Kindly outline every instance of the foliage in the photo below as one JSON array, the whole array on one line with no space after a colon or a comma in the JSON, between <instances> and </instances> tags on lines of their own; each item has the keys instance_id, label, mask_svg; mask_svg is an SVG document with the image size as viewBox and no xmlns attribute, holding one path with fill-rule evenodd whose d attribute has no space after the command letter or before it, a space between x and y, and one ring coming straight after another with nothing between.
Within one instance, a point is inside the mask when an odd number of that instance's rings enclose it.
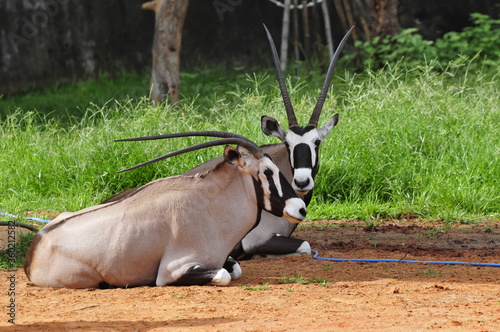
<instances>
[{"instance_id":1,"label":"foliage","mask_svg":"<svg viewBox=\"0 0 500 332\"><path fill-rule=\"evenodd\" d=\"M455 59L458 54L472 59L476 54L480 53L485 59L485 65L498 66L500 57L500 19L493 20L487 15L476 13L470 14L475 25L467 27L461 32L450 32L445 34L442 39L438 39L435 44L437 55L445 61L451 61Z\"/></svg>"},{"instance_id":2,"label":"foliage","mask_svg":"<svg viewBox=\"0 0 500 332\"><path fill-rule=\"evenodd\" d=\"M360 55L363 60L363 64L365 68L377 69L382 67L387 63L393 64L404 58L405 63L410 64L414 62L421 63L423 53L429 58L435 58L435 50L432 46L433 42L424 40L422 36L417 33L418 29L415 28L403 29L398 35L390 35L384 38L376 37L369 41L364 42L360 41L356 41L355 46L360 49Z\"/></svg>"},{"instance_id":3,"label":"foliage","mask_svg":"<svg viewBox=\"0 0 500 332\"><path fill-rule=\"evenodd\" d=\"M357 41L356 46L359 50L365 68L378 69L387 64L394 64L399 61L410 67L423 64L424 59L428 61L436 59L441 68L447 68L450 62L455 62L458 58L472 59L479 55L484 59L482 65L489 66L498 66L500 57L500 20L491 19L488 15L473 13L471 17L474 25L465 28L460 32L449 32L435 42L426 40L418 33L418 29L412 28L402 30L400 34L394 36L390 35L382 39L378 37L366 42Z\"/></svg>"}]
</instances>

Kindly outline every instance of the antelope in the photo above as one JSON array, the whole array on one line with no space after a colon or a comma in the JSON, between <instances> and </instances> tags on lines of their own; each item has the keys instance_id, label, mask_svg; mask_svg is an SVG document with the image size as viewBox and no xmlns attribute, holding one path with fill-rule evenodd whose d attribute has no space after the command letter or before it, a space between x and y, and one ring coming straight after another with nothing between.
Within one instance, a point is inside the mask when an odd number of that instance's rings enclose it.
<instances>
[{"instance_id":1,"label":"antelope","mask_svg":"<svg viewBox=\"0 0 500 332\"><path fill-rule=\"evenodd\" d=\"M261 129L266 135L278 138L283 143L261 146L276 162L279 168L287 177L298 196L308 205L312 197L315 179L319 169L319 148L321 143L338 122L339 115L335 114L322 127L318 128L319 118L329 89L335 66L345 43L355 26L348 31L339 44L331 60L320 95L307 125L303 127L299 125L288 93L278 54L272 37L266 26L264 25L271 50L281 93L288 121L289 131L284 130L275 118L268 116L261 116ZM268 257L290 255L311 255L311 249L308 242L290 237L297 225L293 225L278 217L264 212L258 226L249 233L245 237L231 253L232 257L240 259L258 257Z\"/></svg>"},{"instance_id":2,"label":"antelope","mask_svg":"<svg viewBox=\"0 0 500 332\"><path fill-rule=\"evenodd\" d=\"M348 31L339 44L330 63L319 98L307 125L303 127L299 125L289 96L275 45L269 30L264 26L271 49L280 89L288 120L289 130L284 130L275 118L268 116L261 116L261 129L266 135L280 139L282 143L261 146L262 150L271 156L280 170L291 184L296 193L308 205L312 197L315 179L319 169L319 148L321 143L338 122L339 118L338 114L333 115L322 127L318 128L319 119L328 91L336 64L344 45L355 26ZM231 257L238 259L248 259L256 257L269 257L291 255L309 255L312 251L307 241L290 237L297 225L275 216L264 211L259 224L243 238L231 253ZM183 174L195 174L208 168L219 162L221 157L219 157L208 161ZM107 199L103 203L110 202L125 196L135 189L129 189ZM152 137L148 139L160 139L162 136Z\"/></svg>"},{"instance_id":3,"label":"antelope","mask_svg":"<svg viewBox=\"0 0 500 332\"><path fill-rule=\"evenodd\" d=\"M223 160L204 172L193 175L181 175L159 179L142 186L127 196L112 202L86 208L77 212L65 212L44 227L35 235L26 257L24 269L27 276L36 285L50 287L85 288L129 287L147 285L165 286L170 285L203 285L208 284L224 286L242 274L237 262L228 258L229 253L244 236L258 223L262 209L296 224L304 219L306 212L305 203L299 198L278 168L259 146L243 136L225 132L210 131L169 134L163 138L195 136L207 136L221 138L175 151L124 170L129 170L181 154L217 145L237 144L237 149L227 145L224 150Z\"/></svg>"}]
</instances>

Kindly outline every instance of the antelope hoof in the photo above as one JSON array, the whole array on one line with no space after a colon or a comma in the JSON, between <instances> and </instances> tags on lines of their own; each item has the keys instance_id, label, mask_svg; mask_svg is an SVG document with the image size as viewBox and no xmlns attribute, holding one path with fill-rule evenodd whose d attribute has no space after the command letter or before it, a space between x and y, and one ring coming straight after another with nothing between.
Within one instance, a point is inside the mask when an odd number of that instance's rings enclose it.
<instances>
[{"instance_id":1,"label":"antelope hoof","mask_svg":"<svg viewBox=\"0 0 500 332\"><path fill-rule=\"evenodd\" d=\"M211 281L209 284L211 285L220 286L225 286L229 284L231 280L231 276L227 270L223 268L219 270L215 276Z\"/></svg>"},{"instance_id":2,"label":"antelope hoof","mask_svg":"<svg viewBox=\"0 0 500 332\"><path fill-rule=\"evenodd\" d=\"M225 269L229 272L230 275L232 280L236 280L240 278L242 274L242 270L239 264L236 260L231 257L228 257L223 267Z\"/></svg>"},{"instance_id":3,"label":"antelope hoof","mask_svg":"<svg viewBox=\"0 0 500 332\"><path fill-rule=\"evenodd\" d=\"M232 272L230 274L232 280L236 280L240 278L242 274L242 270L239 264L240 263L235 262L235 263L232 268Z\"/></svg>"},{"instance_id":4,"label":"antelope hoof","mask_svg":"<svg viewBox=\"0 0 500 332\"><path fill-rule=\"evenodd\" d=\"M297 249L296 254L299 255L311 255L311 249L310 244L306 241L304 241L301 246Z\"/></svg>"}]
</instances>

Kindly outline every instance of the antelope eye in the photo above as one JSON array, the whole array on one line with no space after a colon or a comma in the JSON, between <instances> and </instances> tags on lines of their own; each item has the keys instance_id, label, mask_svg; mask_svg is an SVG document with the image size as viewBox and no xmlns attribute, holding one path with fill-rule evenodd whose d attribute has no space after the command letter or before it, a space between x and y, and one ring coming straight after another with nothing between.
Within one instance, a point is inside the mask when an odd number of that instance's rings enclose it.
<instances>
[{"instance_id":1,"label":"antelope eye","mask_svg":"<svg viewBox=\"0 0 500 332\"><path fill-rule=\"evenodd\" d=\"M273 174L272 170L271 170L268 168L267 167L264 171L264 174L267 176L271 176Z\"/></svg>"}]
</instances>

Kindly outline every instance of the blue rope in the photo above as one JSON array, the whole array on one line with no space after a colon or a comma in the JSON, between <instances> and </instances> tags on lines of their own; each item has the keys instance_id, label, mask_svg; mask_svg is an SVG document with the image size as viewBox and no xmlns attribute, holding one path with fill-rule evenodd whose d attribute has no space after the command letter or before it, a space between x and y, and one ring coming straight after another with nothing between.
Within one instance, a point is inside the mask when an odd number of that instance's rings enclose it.
<instances>
[{"instance_id":1,"label":"blue rope","mask_svg":"<svg viewBox=\"0 0 500 332\"><path fill-rule=\"evenodd\" d=\"M319 252L315 250L311 250L314 254L312 259L326 260L338 262L346 261L359 262L375 263L380 262L392 262L415 263L439 264L450 265L466 265L473 266L494 267L500 267L500 264L490 263L476 263L466 262L444 261L427 261L395 259L358 259L336 258L328 258L319 256Z\"/></svg>"},{"instance_id":2,"label":"blue rope","mask_svg":"<svg viewBox=\"0 0 500 332\"><path fill-rule=\"evenodd\" d=\"M21 219L25 219L40 222L44 223L48 223L51 221L49 220L40 218L32 217L24 217ZM18 219L21 218L13 214L8 213L0 212L0 215L7 216L13 218L14 218Z\"/></svg>"}]
</instances>

